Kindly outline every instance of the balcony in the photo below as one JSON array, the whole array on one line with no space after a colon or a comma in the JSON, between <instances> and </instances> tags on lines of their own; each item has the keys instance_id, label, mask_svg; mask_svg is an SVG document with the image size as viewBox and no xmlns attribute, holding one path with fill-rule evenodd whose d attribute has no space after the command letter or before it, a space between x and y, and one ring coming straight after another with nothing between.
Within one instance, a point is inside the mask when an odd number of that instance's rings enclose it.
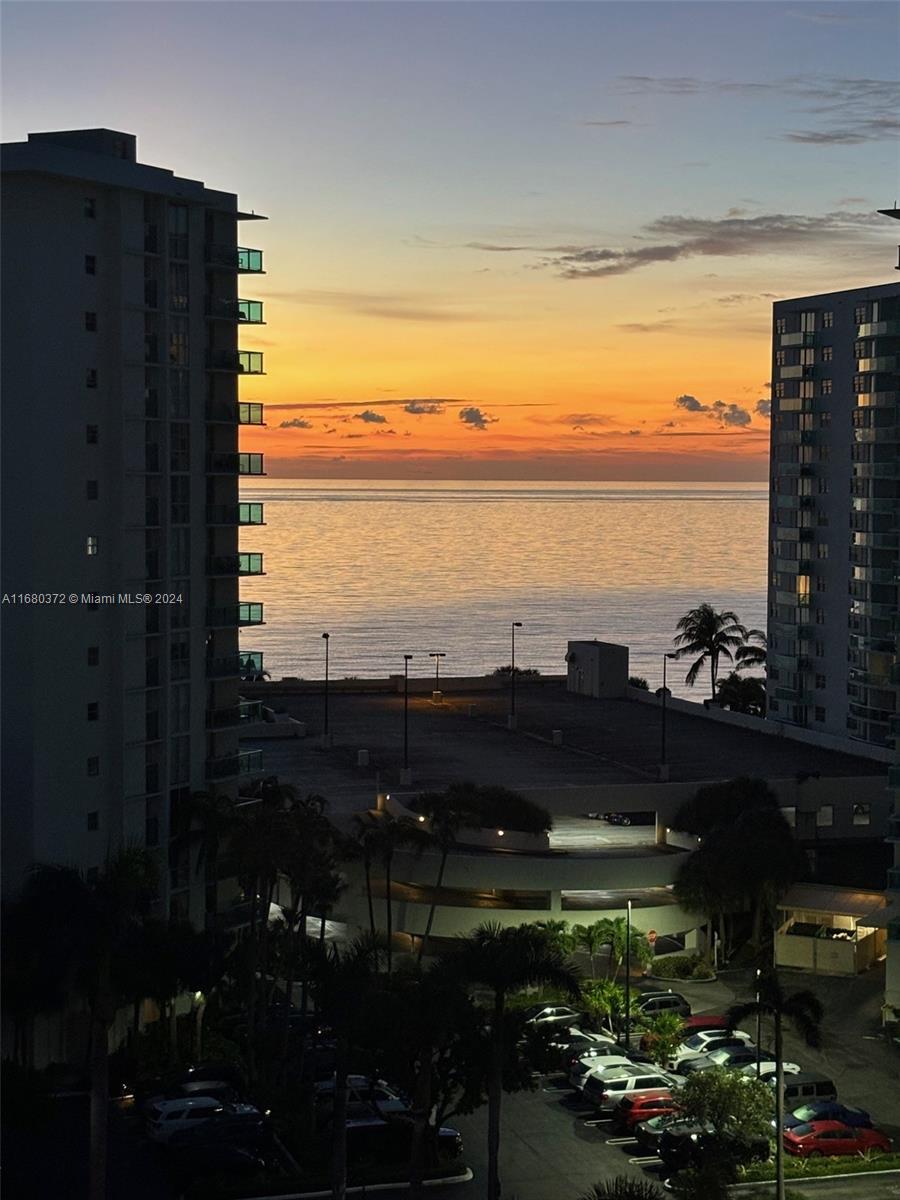
<instances>
[{"instance_id":1,"label":"balcony","mask_svg":"<svg viewBox=\"0 0 900 1200\"><path fill-rule=\"evenodd\" d=\"M206 357L206 370L229 373L258 375L264 375L264 357L262 352L245 351L219 351L209 350Z\"/></svg>"},{"instance_id":2,"label":"balcony","mask_svg":"<svg viewBox=\"0 0 900 1200\"><path fill-rule=\"evenodd\" d=\"M900 319L895 319L869 323L864 323L857 326L857 337L862 338L891 336L900 336Z\"/></svg>"},{"instance_id":3,"label":"balcony","mask_svg":"<svg viewBox=\"0 0 900 1200\"><path fill-rule=\"evenodd\" d=\"M252 402L242 402L238 404L217 403L209 402L206 406L205 414L207 422L215 422L234 425L251 425L259 427L265 426L264 415L264 404Z\"/></svg>"},{"instance_id":4,"label":"balcony","mask_svg":"<svg viewBox=\"0 0 900 1200\"><path fill-rule=\"evenodd\" d=\"M250 402L241 402L238 407L239 412L238 421L239 425L247 425L264 426L264 405L260 403Z\"/></svg>"},{"instance_id":5,"label":"balcony","mask_svg":"<svg viewBox=\"0 0 900 1200\"><path fill-rule=\"evenodd\" d=\"M261 250L222 244L211 243L206 246L205 251L206 263L211 266L219 267L242 274L264 274L263 263L263 254Z\"/></svg>"},{"instance_id":6,"label":"balcony","mask_svg":"<svg viewBox=\"0 0 900 1200\"><path fill-rule=\"evenodd\" d=\"M264 505L260 503L241 503L235 506L221 505L208 505L206 512L206 524L216 526L265 526L264 513Z\"/></svg>"},{"instance_id":7,"label":"balcony","mask_svg":"<svg viewBox=\"0 0 900 1200\"><path fill-rule=\"evenodd\" d=\"M254 476L265 476L264 455L260 453L234 452L214 452L207 455L206 474L212 474Z\"/></svg>"},{"instance_id":8,"label":"balcony","mask_svg":"<svg viewBox=\"0 0 900 1200\"><path fill-rule=\"evenodd\" d=\"M239 710L240 722L246 724L259 722L263 720L263 705L261 701L250 701L242 700L239 706Z\"/></svg>"},{"instance_id":9,"label":"balcony","mask_svg":"<svg viewBox=\"0 0 900 1200\"><path fill-rule=\"evenodd\" d=\"M805 367L799 364L777 367L776 368L777 375L780 380L800 379L804 377Z\"/></svg>"},{"instance_id":10,"label":"balcony","mask_svg":"<svg viewBox=\"0 0 900 1200\"><path fill-rule=\"evenodd\" d=\"M251 324L260 325L265 324L263 302L254 300L213 298L209 297L206 304L206 316L212 319L226 320L240 324Z\"/></svg>"},{"instance_id":11,"label":"balcony","mask_svg":"<svg viewBox=\"0 0 900 1200\"><path fill-rule=\"evenodd\" d=\"M206 628L224 628L254 626L265 624L264 617L264 607L262 603L250 602L241 602L234 605L208 608L206 612Z\"/></svg>"},{"instance_id":12,"label":"balcony","mask_svg":"<svg viewBox=\"0 0 900 1200\"><path fill-rule=\"evenodd\" d=\"M221 576L226 577L239 575L240 555L218 555L208 557L206 563L206 576Z\"/></svg>"},{"instance_id":13,"label":"balcony","mask_svg":"<svg viewBox=\"0 0 900 1200\"><path fill-rule=\"evenodd\" d=\"M239 566L238 573L242 576L261 576L265 574L263 562L263 553L243 552L238 555L239 561Z\"/></svg>"},{"instance_id":14,"label":"balcony","mask_svg":"<svg viewBox=\"0 0 900 1200\"><path fill-rule=\"evenodd\" d=\"M814 333L804 332L792 332L779 335L779 345L782 347L809 347L814 345L815 341L815 337Z\"/></svg>"},{"instance_id":15,"label":"balcony","mask_svg":"<svg viewBox=\"0 0 900 1200\"><path fill-rule=\"evenodd\" d=\"M263 757L261 751L242 751L235 755L231 755L220 758L207 759L206 764L206 780L211 781L218 781L239 776L262 773L263 767Z\"/></svg>"},{"instance_id":16,"label":"balcony","mask_svg":"<svg viewBox=\"0 0 900 1200\"><path fill-rule=\"evenodd\" d=\"M242 719L240 705L218 708L211 708L206 710L206 729L211 730L220 730L236 727Z\"/></svg>"},{"instance_id":17,"label":"balcony","mask_svg":"<svg viewBox=\"0 0 900 1200\"><path fill-rule=\"evenodd\" d=\"M256 324L260 325L265 324L264 315L263 302L254 300L242 299L238 299L237 304L237 318L239 323L244 324Z\"/></svg>"},{"instance_id":18,"label":"balcony","mask_svg":"<svg viewBox=\"0 0 900 1200\"><path fill-rule=\"evenodd\" d=\"M857 361L857 370L861 373L892 373L900 370L900 356L895 354L875 357L862 358Z\"/></svg>"},{"instance_id":19,"label":"balcony","mask_svg":"<svg viewBox=\"0 0 900 1200\"><path fill-rule=\"evenodd\" d=\"M262 678L265 674L263 663L264 659L264 651L241 651L239 655L241 678L246 681L254 681Z\"/></svg>"},{"instance_id":20,"label":"balcony","mask_svg":"<svg viewBox=\"0 0 900 1200\"><path fill-rule=\"evenodd\" d=\"M238 677L242 671L242 655L232 655L227 657L208 659L206 663L206 678L210 680L223 679Z\"/></svg>"}]
</instances>

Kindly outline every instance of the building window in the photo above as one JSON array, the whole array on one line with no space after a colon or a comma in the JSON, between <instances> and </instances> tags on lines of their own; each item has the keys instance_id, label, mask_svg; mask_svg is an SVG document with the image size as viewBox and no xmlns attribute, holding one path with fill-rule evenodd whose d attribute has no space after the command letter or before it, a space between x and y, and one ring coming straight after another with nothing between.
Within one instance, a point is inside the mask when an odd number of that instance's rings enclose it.
<instances>
[{"instance_id":1,"label":"building window","mask_svg":"<svg viewBox=\"0 0 900 1200\"><path fill-rule=\"evenodd\" d=\"M84 197L84 217L91 219L96 219L96 197Z\"/></svg>"},{"instance_id":2,"label":"building window","mask_svg":"<svg viewBox=\"0 0 900 1200\"><path fill-rule=\"evenodd\" d=\"M815 608L815 623L819 625L825 625L825 611L820 608Z\"/></svg>"},{"instance_id":3,"label":"building window","mask_svg":"<svg viewBox=\"0 0 900 1200\"><path fill-rule=\"evenodd\" d=\"M93 311L85 311L84 316L85 330L88 332L97 332L97 313Z\"/></svg>"},{"instance_id":4,"label":"building window","mask_svg":"<svg viewBox=\"0 0 900 1200\"><path fill-rule=\"evenodd\" d=\"M90 756L86 762L86 771L87 775L92 777L99 776L100 772L100 760L98 756Z\"/></svg>"},{"instance_id":5,"label":"building window","mask_svg":"<svg viewBox=\"0 0 900 1200\"><path fill-rule=\"evenodd\" d=\"M98 646L89 646L87 649L87 666L99 666L100 651Z\"/></svg>"},{"instance_id":6,"label":"building window","mask_svg":"<svg viewBox=\"0 0 900 1200\"><path fill-rule=\"evenodd\" d=\"M816 674L815 679L815 688L818 690L823 690L826 688L827 684L826 676L823 674ZM825 719L816 717L816 719Z\"/></svg>"},{"instance_id":7,"label":"building window","mask_svg":"<svg viewBox=\"0 0 900 1200\"><path fill-rule=\"evenodd\" d=\"M86 440L87 444L98 444L99 438L98 425L86 425Z\"/></svg>"},{"instance_id":8,"label":"building window","mask_svg":"<svg viewBox=\"0 0 900 1200\"><path fill-rule=\"evenodd\" d=\"M97 500L99 493L99 486L97 480L86 480L86 498L90 501Z\"/></svg>"},{"instance_id":9,"label":"building window","mask_svg":"<svg viewBox=\"0 0 900 1200\"><path fill-rule=\"evenodd\" d=\"M775 330L777 334L784 334L787 330L787 322L785 318L778 318L775 323Z\"/></svg>"},{"instance_id":10,"label":"building window","mask_svg":"<svg viewBox=\"0 0 900 1200\"><path fill-rule=\"evenodd\" d=\"M97 831L99 828L99 811L94 811L87 814L87 831Z\"/></svg>"},{"instance_id":11,"label":"building window","mask_svg":"<svg viewBox=\"0 0 900 1200\"><path fill-rule=\"evenodd\" d=\"M96 389L98 386L98 372L96 368L87 368L85 383L87 388L92 389Z\"/></svg>"},{"instance_id":12,"label":"building window","mask_svg":"<svg viewBox=\"0 0 900 1200\"><path fill-rule=\"evenodd\" d=\"M89 702L87 705L87 721L97 721L99 718L99 702Z\"/></svg>"},{"instance_id":13,"label":"building window","mask_svg":"<svg viewBox=\"0 0 900 1200\"><path fill-rule=\"evenodd\" d=\"M170 491L171 521L176 524L188 524L190 520L190 488L191 480L190 475L173 475L170 480Z\"/></svg>"},{"instance_id":14,"label":"building window","mask_svg":"<svg viewBox=\"0 0 900 1200\"><path fill-rule=\"evenodd\" d=\"M790 828L796 828L796 806L789 806L787 807L782 807L780 810Z\"/></svg>"},{"instance_id":15,"label":"building window","mask_svg":"<svg viewBox=\"0 0 900 1200\"><path fill-rule=\"evenodd\" d=\"M174 369L169 372L169 411L171 416L178 417L190 417L190 391L189 387L190 377L188 370Z\"/></svg>"},{"instance_id":16,"label":"building window","mask_svg":"<svg viewBox=\"0 0 900 1200\"><path fill-rule=\"evenodd\" d=\"M866 322L868 318L868 309L866 305L860 305L855 307L854 312L854 323L858 325Z\"/></svg>"},{"instance_id":17,"label":"building window","mask_svg":"<svg viewBox=\"0 0 900 1200\"><path fill-rule=\"evenodd\" d=\"M169 204L168 209L168 219L169 251L170 257L186 259L188 255L188 221L189 215L187 205Z\"/></svg>"},{"instance_id":18,"label":"building window","mask_svg":"<svg viewBox=\"0 0 900 1200\"><path fill-rule=\"evenodd\" d=\"M169 266L169 309L174 312L187 312L189 305L189 271L187 263L172 262Z\"/></svg>"},{"instance_id":19,"label":"building window","mask_svg":"<svg viewBox=\"0 0 900 1200\"><path fill-rule=\"evenodd\" d=\"M826 718L826 711L824 707L820 706L816 706L814 710L814 719L816 722L823 723ZM816 678L825 678L820 676Z\"/></svg>"},{"instance_id":20,"label":"building window","mask_svg":"<svg viewBox=\"0 0 900 1200\"><path fill-rule=\"evenodd\" d=\"M822 315L822 328L827 329L832 328L834 323L834 316L833 311L825 311Z\"/></svg>"},{"instance_id":21,"label":"building window","mask_svg":"<svg viewBox=\"0 0 900 1200\"><path fill-rule=\"evenodd\" d=\"M775 361L776 366L780 367L786 365L786 356L787 352L784 350L776 350Z\"/></svg>"},{"instance_id":22,"label":"building window","mask_svg":"<svg viewBox=\"0 0 900 1200\"><path fill-rule=\"evenodd\" d=\"M770 699L768 706L770 712L778 712L780 707L778 699Z\"/></svg>"},{"instance_id":23,"label":"building window","mask_svg":"<svg viewBox=\"0 0 900 1200\"><path fill-rule=\"evenodd\" d=\"M852 814L852 824L855 826L869 826L871 818L871 805L866 801L861 803L854 803Z\"/></svg>"},{"instance_id":24,"label":"building window","mask_svg":"<svg viewBox=\"0 0 900 1200\"><path fill-rule=\"evenodd\" d=\"M98 541L98 537L95 535L88 535L86 539L86 552L88 556L96 556L99 550Z\"/></svg>"},{"instance_id":25,"label":"building window","mask_svg":"<svg viewBox=\"0 0 900 1200\"><path fill-rule=\"evenodd\" d=\"M833 380L830 378L825 378L821 380L821 394L824 396L831 395L833 391Z\"/></svg>"},{"instance_id":26,"label":"building window","mask_svg":"<svg viewBox=\"0 0 900 1200\"><path fill-rule=\"evenodd\" d=\"M181 317L172 317L170 321L168 362L172 365L183 367L187 367L189 363L189 326L187 318Z\"/></svg>"},{"instance_id":27,"label":"building window","mask_svg":"<svg viewBox=\"0 0 900 1200\"><path fill-rule=\"evenodd\" d=\"M821 805L816 812L816 826L821 828L833 826L833 805Z\"/></svg>"},{"instance_id":28,"label":"building window","mask_svg":"<svg viewBox=\"0 0 900 1200\"><path fill-rule=\"evenodd\" d=\"M821 352L823 362L831 362L833 359L833 347L829 345L827 346L823 346Z\"/></svg>"},{"instance_id":29,"label":"building window","mask_svg":"<svg viewBox=\"0 0 900 1200\"><path fill-rule=\"evenodd\" d=\"M174 472L188 472L190 468L190 425L186 422L170 422L170 470Z\"/></svg>"},{"instance_id":30,"label":"building window","mask_svg":"<svg viewBox=\"0 0 900 1200\"><path fill-rule=\"evenodd\" d=\"M824 643L820 641L816 641L814 644L814 653L816 657L824 657L825 650Z\"/></svg>"},{"instance_id":31,"label":"building window","mask_svg":"<svg viewBox=\"0 0 900 1200\"><path fill-rule=\"evenodd\" d=\"M828 559L829 546L828 543L817 543L817 557L820 559Z\"/></svg>"},{"instance_id":32,"label":"building window","mask_svg":"<svg viewBox=\"0 0 900 1200\"><path fill-rule=\"evenodd\" d=\"M800 398L805 399L812 399L814 394L814 382L811 380L800 381L799 392Z\"/></svg>"},{"instance_id":33,"label":"building window","mask_svg":"<svg viewBox=\"0 0 900 1200\"><path fill-rule=\"evenodd\" d=\"M785 396L786 386L784 382L777 382L774 386L774 394L777 399L783 399Z\"/></svg>"},{"instance_id":34,"label":"building window","mask_svg":"<svg viewBox=\"0 0 900 1200\"><path fill-rule=\"evenodd\" d=\"M92 255L85 255L84 260L84 269L86 274L91 275L96 275L96 256Z\"/></svg>"}]
</instances>

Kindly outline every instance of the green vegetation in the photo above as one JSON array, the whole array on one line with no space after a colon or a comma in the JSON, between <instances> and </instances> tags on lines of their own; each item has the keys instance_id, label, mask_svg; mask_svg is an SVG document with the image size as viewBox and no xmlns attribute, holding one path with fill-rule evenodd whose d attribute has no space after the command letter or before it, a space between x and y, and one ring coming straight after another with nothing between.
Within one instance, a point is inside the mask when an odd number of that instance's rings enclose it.
<instances>
[{"instance_id":1,"label":"green vegetation","mask_svg":"<svg viewBox=\"0 0 900 1200\"><path fill-rule=\"evenodd\" d=\"M646 1044L647 1052L657 1065L664 1066L671 1060L684 1039L684 1023L682 1018L674 1013L663 1013L651 1018L640 1020L640 1025L646 1032L642 1044Z\"/></svg>"},{"instance_id":2,"label":"green vegetation","mask_svg":"<svg viewBox=\"0 0 900 1200\"><path fill-rule=\"evenodd\" d=\"M646 678L638 676L629 676L627 682L630 687L640 690L649 690L649 685Z\"/></svg>"},{"instance_id":3,"label":"green vegetation","mask_svg":"<svg viewBox=\"0 0 900 1200\"><path fill-rule=\"evenodd\" d=\"M598 1026L608 1026L615 1021L624 1010L625 990L623 986L611 980L595 980L583 983L581 989L581 1000L589 1014Z\"/></svg>"},{"instance_id":4,"label":"green vegetation","mask_svg":"<svg viewBox=\"0 0 900 1200\"><path fill-rule=\"evenodd\" d=\"M719 683L716 696L718 703L723 707L735 712L757 716L764 716L766 711L766 692L764 679L757 676L743 676L734 671Z\"/></svg>"},{"instance_id":5,"label":"green vegetation","mask_svg":"<svg viewBox=\"0 0 900 1200\"><path fill-rule=\"evenodd\" d=\"M531 679L539 677L541 673L538 669L530 668L523 668L516 666L515 671L516 679ZM505 664L494 669L492 675L496 677L511 678L513 671L511 664Z\"/></svg>"},{"instance_id":6,"label":"green vegetation","mask_svg":"<svg viewBox=\"0 0 900 1200\"><path fill-rule=\"evenodd\" d=\"M785 1179L799 1179L838 1175L900 1170L900 1152L873 1156L806 1158L789 1157L784 1164ZM767 1182L775 1179L775 1164L770 1162L755 1164L742 1168L739 1173L740 1182ZM785 1200L790 1200L790 1192L785 1192Z\"/></svg>"},{"instance_id":7,"label":"green vegetation","mask_svg":"<svg viewBox=\"0 0 900 1200\"><path fill-rule=\"evenodd\" d=\"M683 954L657 957L653 959L652 968L652 974L656 977L663 979L688 980L711 980L715 978L715 973L707 961L701 956L697 954Z\"/></svg>"},{"instance_id":8,"label":"green vegetation","mask_svg":"<svg viewBox=\"0 0 900 1200\"><path fill-rule=\"evenodd\" d=\"M686 1116L702 1124L709 1124L717 1135L731 1138L768 1136L771 1132L772 1106L772 1092L767 1084L754 1078L749 1078L723 1067L712 1067L707 1070L692 1073L683 1086L672 1092Z\"/></svg>"},{"instance_id":9,"label":"green vegetation","mask_svg":"<svg viewBox=\"0 0 900 1200\"><path fill-rule=\"evenodd\" d=\"M627 1176L616 1176L601 1181L580 1196L577 1200L664 1200L665 1193L654 1183Z\"/></svg>"},{"instance_id":10,"label":"green vegetation","mask_svg":"<svg viewBox=\"0 0 900 1200\"><path fill-rule=\"evenodd\" d=\"M528 800L519 793L500 786L482 786L465 782L452 785L443 793L426 793L416 798L410 806L413 810L427 817L441 816L450 812L458 825L472 828L503 829L519 832L537 834L548 832L553 826L552 817L546 809Z\"/></svg>"},{"instance_id":11,"label":"green vegetation","mask_svg":"<svg viewBox=\"0 0 900 1200\"><path fill-rule=\"evenodd\" d=\"M738 651L747 643L750 633L740 622L736 614L729 610L718 612L710 604L704 603L685 614L677 623L677 632L673 640L676 650L674 656L679 659L689 656L697 656L685 675L685 682L690 687L694 686L703 667L708 663L710 678L710 699L715 700L719 664L722 659L733 662Z\"/></svg>"}]
</instances>

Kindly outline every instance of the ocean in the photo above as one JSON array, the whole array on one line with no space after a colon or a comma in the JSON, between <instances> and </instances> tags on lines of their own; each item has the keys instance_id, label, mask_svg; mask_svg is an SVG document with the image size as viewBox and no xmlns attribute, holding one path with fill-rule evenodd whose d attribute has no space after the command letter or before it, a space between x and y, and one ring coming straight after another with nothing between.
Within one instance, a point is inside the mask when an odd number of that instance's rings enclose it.
<instances>
[{"instance_id":1,"label":"ocean","mask_svg":"<svg viewBox=\"0 0 900 1200\"><path fill-rule=\"evenodd\" d=\"M324 630L330 633L330 676L382 677L403 671L403 654L412 654L411 675L434 675L432 652L443 652L442 675L482 674L510 661L511 621L523 622L516 632L516 665L563 674L567 639L596 638L630 646L630 671L660 686L662 654L671 648L677 618L702 601L734 610L746 626L766 628L767 490L765 484L400 481L338 481L269 479L242 489L242 501L265 501L265 528L241 530L241 550L264 552L265 577L242 579L241 599L265 603L265 626L242 630L241 649L262 650L271 676L324 677ZM682 683L687 664L669 666L669 681L675 695L693 695Z\"/></svg>"}]
</instances>

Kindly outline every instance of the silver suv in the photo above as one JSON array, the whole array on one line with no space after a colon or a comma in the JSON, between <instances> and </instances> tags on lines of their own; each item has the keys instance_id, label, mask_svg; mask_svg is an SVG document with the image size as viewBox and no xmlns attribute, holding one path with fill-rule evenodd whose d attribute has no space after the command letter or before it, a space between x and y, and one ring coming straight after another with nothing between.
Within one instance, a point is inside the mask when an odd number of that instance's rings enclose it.
<instances>
[{"instance_id":1,"label":"silver suv","mask_svg":"<svg viewBox=\"0 0 900 1200\"><path fill-rule=\"evenodd\" d=\"M680 1085L685 1081L682 1077L666 1071L634 1065L630 1067L622 1066L609 1069L601 1074L589 1074L585 1082L582 1093L586 1101L602 1112L611 1112L622 1098L635 1092L659 1089L669 1089Z\"/></svg>"}]
</instances>

